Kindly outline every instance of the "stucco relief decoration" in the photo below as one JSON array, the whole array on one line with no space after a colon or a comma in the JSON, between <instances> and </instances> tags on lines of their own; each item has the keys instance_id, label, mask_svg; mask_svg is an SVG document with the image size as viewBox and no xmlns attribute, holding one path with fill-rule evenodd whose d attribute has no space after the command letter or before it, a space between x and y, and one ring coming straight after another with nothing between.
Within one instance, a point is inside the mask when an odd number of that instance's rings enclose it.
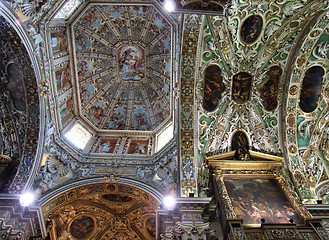
<instances>
[{"instance_id":1,"label":"stucco relief decoration","mask_svg":"<svg viewBox=\"0 0 329 240\"><path fill-rule=\"evenodd\" d=\"M298 126L297 131L288 127L286 132L287 142L294 147L296 156L290 156L290 166L291 170L294 174L296 184L304 202L314 203L316 199L322 199L327 202L327 197L322 190L328 179L326 153L326 137L328 118L328 100L325 93L327 86L327 75L329 63L328 58L328 19L326 15L320 15L314 22L310 31L309 35L306 36L298 53L295 64L295 70L290 79L290 90L287 103L293 103L286 106L288 116L287 121L294 118ZM299 94L291 90L299 88ZM312 90L310 87L309 81L312 81ZM299 105L296 104L297 98L299 99ZM305 72L301 71L305 68Z\"/></svg>"},{"instance_id":2,"label":"stucco relief decoration","mask_svg":"<svg viewBox=\"0 0 329 240\"><path fill-rule=\"evenodd\" d=\"M199 67L204 64L217 63L221 68L224 83L240 72L247 72L253 78L250 88L250 98L247 102L240 101L241 106L237 107L237 102L232 102L235 93L243 92L231 85L232 93L231 99L224 95L218 103L218 110L214 113L207 113L199 110L199 129L200 135L198 148L200 160L202 156L229 151L230 149L226 142L236 130L243 129L247 132L251 150L263 151L281 155L282 151L279 141L280 136L279 121L280 92L275 89L282 89L283 79L282 75L295 41L301 29L302 22L308 22L304 14L309 14L313 16L318 4L314 3L305 8L306 3L301 1L275 1L260 3L256 9L250 1L238 1L236 5L228 9L226 15L227 31L222 25L223 20L218 17L207 17L205 21L204 32L205 41L200 52L201 59ZM296 130L290 129L286 132L290 139L297 139ZM255 22L253 29L241 29L246 22ZM289 91L296 97L299 92L295 83ZM296 107L297 101L289 99L289 109ZM291 144L287 146L296 154L298 150L295 144ZM303 126L304 132L303 137L308 134L309 128L305 122ZM325 43L320 46L321 53L325 52ZM215 46L212 42L219 44L223 50ZM290 114L289 122L295 121ZM248 32L253 36L248 38ZM285 21L287 27L283 27Z\"/></svg>"},{"instance_id":3,"label":"stucco relief decoration","mask_svg":"<svg viewBox=\"0 0 329 240\"><path fill-rule=\"evenodd\" d=\"M2 50L1 59L1 86L2 90L0 96L1 115L0 120L0 139L1 137L0 152L3 164L0 170L3 174L1 176L2 185L0 189L12 192L19 193L23 189L29 178L37 148L37 141L39 133L39 100L37 82L34 73L29 55L18 35L16 32L5 19L0 17L0 28L1 34L0 45ZM10 179L10 184L7 183Z\"/></svg>"},{"instance_id":4,"label":"stucco relief decoration","mask_svg":"<svg viewBox=\"0 0 329 240\"><path fill-rule=\"evenodd\" d=\"M100 4L87 2L83 6L81 1L74 0L66 2L53 0L42 6L50 11L45 12L40 8L38 15L26 18L27 22L37 19L41 20L39 13L47 20L39 22L38 28L35 28L36 34L41 34L41 41L37 43L42 46L45 61L45 85L49 90L46 95L48 103L47 110L48 118L44 160L34 185L38 192L44 192L82 178L101 176L110 172L116 175L140 179L160 188L177 192L177 155L168 166L161 162L162 155L154 157L156 135L173 120L172 86L174 73L173 64L176 28L174 18L172 18L154 3L141 1L133 5L124 3L105 3ZM88 153L83 153L65 139L63 130L70 127L78 117L93 134L93 138L88 144ZM117 158L117 154L125 154L128 160L124 162ZM71 24L65 25L58 23L65 21ZM153 163L158 166L152 168ZM51 41L42 41L46 38ZM79 11L74 12L80 6Z\"/></svg>"},{"instance_id":5,"label":"stucco relief decoration","mask_svg":"<svg viewBox=\"0 0 329 240\"><path fill-rule=\"evenodd\" d=\"M194 155L194 145L193 112L192 106L194 105L194 100L193 96L194 90L194 78L195 70L194 72L195 56L197 49L197 42L201 20L200 16L195 14L185 15L184 23L186 27L184 31L184 41L186 41L190 44L183 44L183 54L182 59L183 65L181 83L182 92L180 101L182 106L181 121L182 126L181 133L182 136L181 141L181 154L180 158L182 167L180 172L181 176L181 196L188 196L190 191L197 194L196 187L196 181L194 171L196 170L195 165L196 159Z\"/></svg>"}]
</instances>

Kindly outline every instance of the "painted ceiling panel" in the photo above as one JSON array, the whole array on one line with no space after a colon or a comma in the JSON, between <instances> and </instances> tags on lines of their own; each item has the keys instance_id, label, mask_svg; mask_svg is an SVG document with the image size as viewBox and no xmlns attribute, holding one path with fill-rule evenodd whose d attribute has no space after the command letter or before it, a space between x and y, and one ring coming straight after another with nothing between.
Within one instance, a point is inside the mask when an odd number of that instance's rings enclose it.
<instances>
[{"instance_id":1,"label":"painted ceiling panel","mask_svg":"<svg viewBox=\"0 0 329 240\"><path fill-rule=\"evenodd\" d=\"M171 117L170 85L171 81L171 27L167 20L155 10L153 6L143 5L139 6L119 5L90 5L75 21L72 27L75 72L79 89L78 96L81 102L78 110L83 118L97 130L123 130L154 131Z\"/></svg>"}]
</instances>

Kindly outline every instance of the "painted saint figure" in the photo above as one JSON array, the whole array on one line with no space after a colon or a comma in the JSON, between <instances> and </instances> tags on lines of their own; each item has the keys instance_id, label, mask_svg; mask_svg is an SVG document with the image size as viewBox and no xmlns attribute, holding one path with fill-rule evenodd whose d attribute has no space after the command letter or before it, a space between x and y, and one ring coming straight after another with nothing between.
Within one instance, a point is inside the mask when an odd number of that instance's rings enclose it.
<instances>
[{"instance_id":1,"label":"painted saint figure","mask_svg":"<svg viewBox=\"0 0 329 240\"><path fill-rule=\"evenodd\" d=\"M119 75L122 79L127 80L139 80L143 78L144 76L144 62L143 49L137 46L124 46L119 49L118 55L119 53Z\"/></svg>"}]
</instances>

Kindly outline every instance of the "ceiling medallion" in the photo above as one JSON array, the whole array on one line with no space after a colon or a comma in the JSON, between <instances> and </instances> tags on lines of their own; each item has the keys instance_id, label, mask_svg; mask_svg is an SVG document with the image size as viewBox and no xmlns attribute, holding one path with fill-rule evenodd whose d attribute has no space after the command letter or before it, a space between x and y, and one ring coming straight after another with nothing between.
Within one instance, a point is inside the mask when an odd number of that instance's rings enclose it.
<instances>
[{"instance_id":1,"label":"ceiling medallion","mask_svg":"<svg viewBox=\"0 0 329 240\"><path fill-rule=\"evenodd\" d=\"M117 49L118 65L118 74L120 78L126 81L138 81L145 77L145 60L144 49L140 46L136 44L134 45L124 45L120 47Z\"/></svg>"}]
</instances>

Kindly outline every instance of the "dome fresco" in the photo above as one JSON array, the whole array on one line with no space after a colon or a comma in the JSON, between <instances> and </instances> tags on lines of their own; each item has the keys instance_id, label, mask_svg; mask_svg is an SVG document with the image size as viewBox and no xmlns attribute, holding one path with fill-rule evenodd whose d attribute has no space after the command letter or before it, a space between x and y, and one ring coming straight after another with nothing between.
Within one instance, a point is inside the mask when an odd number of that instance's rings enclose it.
<instances>
[{"instance_id":1,"label":"dome fresco","mask_svg":"<svg viewBox=\"0 0 329 240\"><path fill-rule=\"evenodd\" d=\"M171 117L171 110L170 95L172 70L171 65L171 26L167 20L151 6L143 5L134 6L124 5L89 5L72 24L72 34L74 54L74 70L78 88L77 97L79 101L78 110L79 115L97 130L123 130L154 131Z\"/></svg>"}]
</instances>

